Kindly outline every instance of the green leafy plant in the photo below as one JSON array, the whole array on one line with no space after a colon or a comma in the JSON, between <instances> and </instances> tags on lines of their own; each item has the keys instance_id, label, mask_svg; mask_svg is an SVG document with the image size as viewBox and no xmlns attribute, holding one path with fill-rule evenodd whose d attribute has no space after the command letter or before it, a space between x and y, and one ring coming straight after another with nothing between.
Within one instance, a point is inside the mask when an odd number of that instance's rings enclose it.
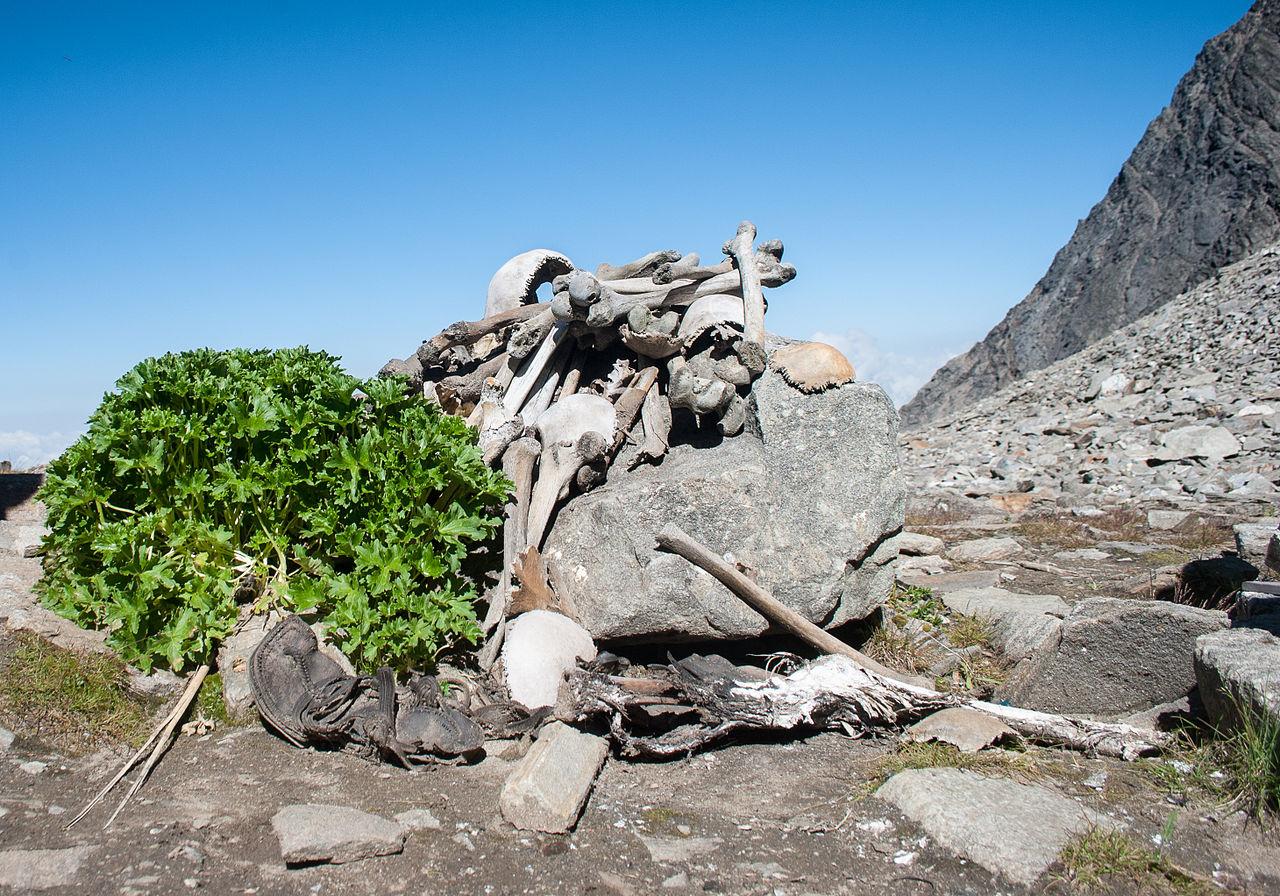
<instances>
[{"instance_id":1,"label":"green leafy plant","mask_svg":"<svg viewBox=\"0 0 1280 896\"><path fill-rule=\"evenodd\" d=\"M232 630L242 601L315 615L358 666L407 666L479 636L475 615L476 548L492 538L511 483L484 464L472 429L417 396L406 396L402 379L358 380L343 372L333 356L301 348L282 350L199 350L145 360L123 376L90 419L88 432L50 466L41 495L49 510L41 589L46 605L79 623L108 630L109 643L127 660L148 670L157 660L177 670L209 659L217 644Z\"/></svg>"}]
</instances>

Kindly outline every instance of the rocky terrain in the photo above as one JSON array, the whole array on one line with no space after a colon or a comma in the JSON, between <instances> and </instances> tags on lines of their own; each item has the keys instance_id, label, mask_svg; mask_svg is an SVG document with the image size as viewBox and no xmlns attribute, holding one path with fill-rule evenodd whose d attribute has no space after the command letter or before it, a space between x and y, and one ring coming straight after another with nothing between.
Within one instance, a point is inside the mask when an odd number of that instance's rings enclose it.
<instances>
[{"instance_id":1,"label":"rocky terrain","mask_svg":"<svg viewBox=\"0 0 1280 896\"><path fill-rule=\"evenodd\" d=\"M1099 505L1138 501L1145 507L1228 508L1247 516L1252 503L1260 513L1275 502L1280 474L1280 334L1274 324L1280 312L1280 245L1273 245L1228 268L1171 302L1078 353L1034 373L903 438L904 467L915 485L933 495L986 500L1003 509L1024 510L1036 504Z\"/></svg>"},{"instance_id":2,"label":"rocky terrain","mask_svg":"<svg viewBox=\"0 0 1280 896\"><path fill-rule=\"evenodd\" d=\"M1154 120L1101 201L1079 225L1039 283L980 343L942 367L902 411L908 427L956 412L1022 376L1069 355L1170 300L1228 264L1241 259L1280 237L1280 110L1280 2L1260 0L1237 25L1208 42L1192 67L1179 84L1168 107Z\"/></svg>"}]
</instances>

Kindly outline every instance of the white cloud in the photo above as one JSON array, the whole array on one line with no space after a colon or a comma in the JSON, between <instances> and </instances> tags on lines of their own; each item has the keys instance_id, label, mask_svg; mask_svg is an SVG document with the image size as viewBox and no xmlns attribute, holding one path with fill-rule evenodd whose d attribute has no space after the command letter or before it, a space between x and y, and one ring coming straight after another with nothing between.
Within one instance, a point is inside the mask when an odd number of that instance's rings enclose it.
<instances>
[{"instance_id":1,"label":"white cloud","mask_svg":"<svg viewBox=\"0 0 1280 896\"><path fill-rule=\"evenodd\" d=\"M36 433L24 430L0 431L0 461L9 460L15 470L20 470L48 462L57 456L76 439L79 435L59 432L45 433Z\"/></svg>"},{"instance_id":2,"label":"white cloud","mask_svg":"<svg viewBox=\"0 0 1280 896\"><path fill-rule=\"evenodd\" d=\"M879 383L886 391L899 408L909 400L939 367L955 356L956 352L939 352L913 356L882 350L871 335L855 327L842 333L817 332L811 338L815 341L825 342L840 349L853 363L858 380Z\"/></svg>"}]
</instances>

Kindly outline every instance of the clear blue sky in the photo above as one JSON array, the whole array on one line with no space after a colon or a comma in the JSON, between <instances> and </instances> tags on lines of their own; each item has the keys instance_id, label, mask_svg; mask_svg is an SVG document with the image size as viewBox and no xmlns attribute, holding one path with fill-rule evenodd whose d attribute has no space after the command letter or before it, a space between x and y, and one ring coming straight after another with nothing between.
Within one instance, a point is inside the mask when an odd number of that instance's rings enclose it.
<instances>
[{"instance_id":1,"label":"clear blue sky","mask_svg":"<svg viewBox=\"0 0 1280 896\"><path fill-rule=\"evenodd\" d=\"M1189 2L730 4L295 4L72 4L0 0L0 456L47 452L74 433L115 378L143 356L192 347L313 345L341 355L353 373L368 374L454 320L479 316L489 276L508 256L538 245L560 249L585 268L668 247L712 256L744 216L784 242L800 276L773 297L770 328L793 336L828 335L903 401L930 369L982 336L1029 289L1108 183L1206 39L1232 25L1249 7L1244 0Z\"/></svg>"}]
</instances>

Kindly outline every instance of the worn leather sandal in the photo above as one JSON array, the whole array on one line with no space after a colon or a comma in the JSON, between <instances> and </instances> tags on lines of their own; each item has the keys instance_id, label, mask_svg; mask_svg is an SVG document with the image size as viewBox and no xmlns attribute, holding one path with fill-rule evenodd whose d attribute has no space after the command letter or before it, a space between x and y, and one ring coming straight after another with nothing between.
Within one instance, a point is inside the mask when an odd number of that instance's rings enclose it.
<instances>
[{"instance_id":1,"label":"worn leather sandal","mask_svg":"<svg viewBox=\"0 0 1280 896\"><path fill-rule=\"evenodd\" d=\"M300 617L292 614L274 627L251 654L250 681L259 711L269 726L294 745L344 749L371 758L396 761L404 765L442 760L478 758L483 753L484 733L469 717L454 709L441 707L430 693L430 687L413 687L407 707L399 704L394 674L386 667L373 676L348 676L334 661L322 653L314 633Z\"/></svg>"}]
</instances>

